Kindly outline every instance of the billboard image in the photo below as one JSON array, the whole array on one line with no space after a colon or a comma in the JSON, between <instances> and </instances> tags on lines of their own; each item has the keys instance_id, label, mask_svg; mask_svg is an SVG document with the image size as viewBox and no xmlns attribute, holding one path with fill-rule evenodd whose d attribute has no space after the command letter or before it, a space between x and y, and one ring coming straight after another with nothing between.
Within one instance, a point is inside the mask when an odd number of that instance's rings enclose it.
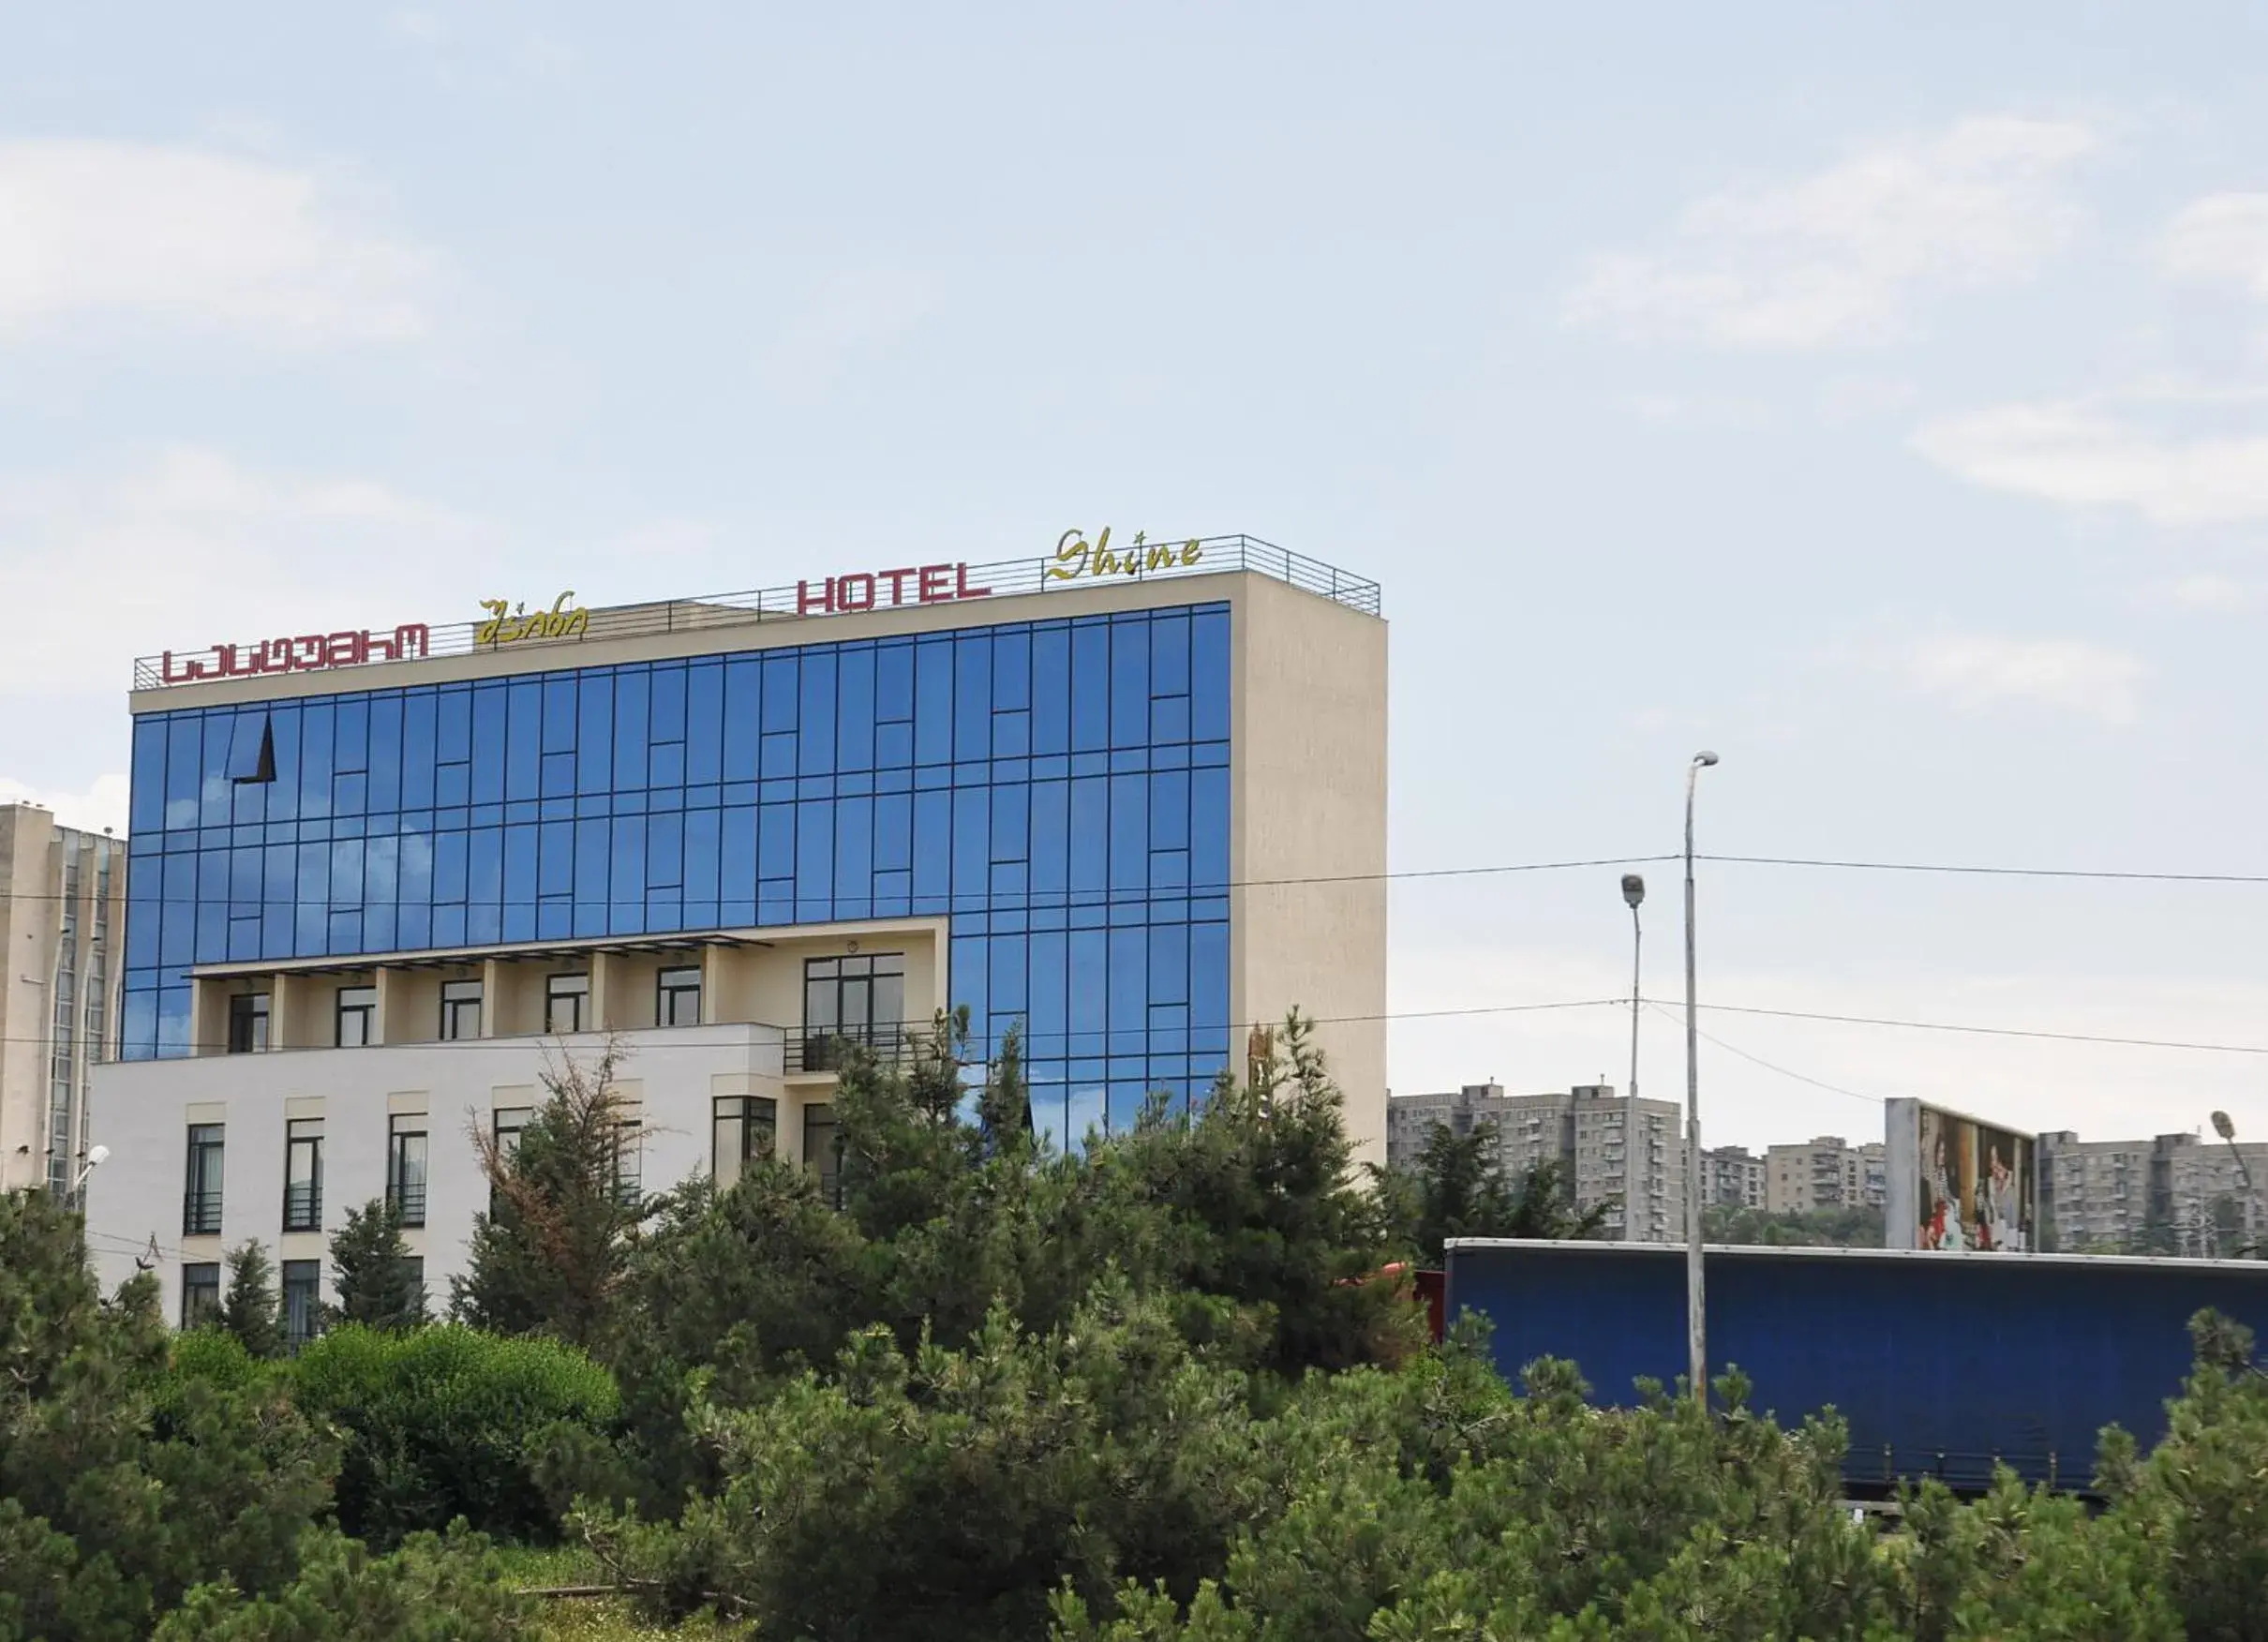
<instances>
[{"instance_id":1,"label":"billboard image","mask_svg":"<svg viewBox=\"0 0 2268 1642\"><path fill-rule=\"evenodd\" d=\"M1888 1101L1888 1163L1889 1190L1885 1219L1888 1246L1938 1251L2022 1252L2035 1248L2036 1180L2034 1137L1909 1099Z\"/></svg>"}]
</instances>

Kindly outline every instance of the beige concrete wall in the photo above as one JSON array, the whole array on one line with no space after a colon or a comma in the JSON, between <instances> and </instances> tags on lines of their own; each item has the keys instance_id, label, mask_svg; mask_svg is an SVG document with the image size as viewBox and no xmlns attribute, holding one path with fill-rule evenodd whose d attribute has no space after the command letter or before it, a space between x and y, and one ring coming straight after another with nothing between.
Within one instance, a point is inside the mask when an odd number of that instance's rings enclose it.
<instances>
[{"instance_id":1,"label":"beige concrete wall","mask_svg":"<svg viewBox=\"0 0 2268 1642\"><path fill-rule=\"evenodd\" d=\"M1387 635L1385 622L1266 578L1247 575L1233 603L1231 1006L1237 1024L1231 1052L1241 1059L1246 1027L1277 1021L1293 1006L1319 1021L1318 1039L1346 1097L1348 1127L1363 1160L1384 1162L1386 957ZM1269 880L1319 878L1358 881L1273 883Z\"/></svg>"}]
</instances>

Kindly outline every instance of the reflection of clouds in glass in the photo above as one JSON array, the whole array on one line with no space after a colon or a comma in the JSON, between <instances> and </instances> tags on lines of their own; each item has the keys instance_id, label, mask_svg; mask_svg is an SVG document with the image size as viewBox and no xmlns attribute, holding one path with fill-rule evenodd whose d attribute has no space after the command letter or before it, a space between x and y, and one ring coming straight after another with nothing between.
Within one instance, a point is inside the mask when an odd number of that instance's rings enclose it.
<instances>
[{"instance_id":1,"label":"reflection of clouds in glass","mask_svg":"<svg viewBox=\"0 0 2268 1642\"><path fill-rule=\"evenodd\" d=\"M1090 1132L1104 1132L1106 1118L1106 1090L1099 1086L1072 1090L1067 1099L1067 1127L1076 1146L1082 1148Z\"/></svg>"}]
</instances>

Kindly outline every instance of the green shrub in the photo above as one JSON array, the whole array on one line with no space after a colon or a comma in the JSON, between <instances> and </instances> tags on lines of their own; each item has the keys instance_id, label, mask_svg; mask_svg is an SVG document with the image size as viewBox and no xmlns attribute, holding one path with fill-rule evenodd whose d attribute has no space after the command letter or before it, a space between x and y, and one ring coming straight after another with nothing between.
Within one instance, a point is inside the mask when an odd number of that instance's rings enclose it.
<instances>
[{"instance_id":1,"label":"green shrub","mask_svg":"<svg viewBox=\"0 0 2268 1642\"><path fill-rule=\"evenodd\" d=\"M613 1423L619 1404L612 1376L575 1348L538 1337L503 1338L459 1325L441 1325L402 1335L348 1325L311 1342L290 1366L299 1405L309 1416L340 1426L347 1443L336 1496L340 1523L347 1531L386 1545L417 1530L438 1529L461 1516L481 1531L507 1537L547 1538L559 1524L530 1470L531 1454L564 1426L596 1430Z\"/></svg>"}]
</instances>

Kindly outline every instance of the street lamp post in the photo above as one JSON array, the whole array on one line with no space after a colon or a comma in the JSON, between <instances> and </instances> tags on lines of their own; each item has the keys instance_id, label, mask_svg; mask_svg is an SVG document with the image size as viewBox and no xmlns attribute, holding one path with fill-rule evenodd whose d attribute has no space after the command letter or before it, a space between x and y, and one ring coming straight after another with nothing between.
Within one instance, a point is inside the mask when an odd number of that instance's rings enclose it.
<instances>
[{"instance_id":1,"label":"street lamp post","mask_svg":"<svg viewBox=\"0 0 2268 1642\"><path fill-rule=\"evenodd\" d=\"M1633 918L1634 955L1633 988L1631 997L1631 1053L1625 1125L1626 1170L1624 1232L1626 1240L1640 1241L1635 1220L1639 1209L1641 1174L1638 1147L1639 1113L1637 1105L1642 963L1642 933L1639 910L1647 891L1642 875L1628 873L1621 879L1622 894Z\"/></svg>"},{"instance_id":2,"label":"street lamp post","mask_svg":"<svg viewBox=\"0 0 2268 1642\"><path fill-rule=\"evenodd\" d=\"M1698 1115L1697 1021L1695 995L1695 889L1694 861L1694 800L1698 771L1720 762L1715 752L1695 753L1689 764L1686 796L1684 843L1684 888L1687 1112L1686 1134L1686 1194L1689 1362L1691 1395L1705 1411L1708 1405L1703 1258L1701 1187L1701 1132Z\"/></svg>"},{"instance_id":3,"label":"street lamp post","mask_svg":"<svg viewBox=\"0 0 2268 1642\"><path fill-rule=\"evenodd\" d=\"M2248 1164L2241 1149L2236 1144L2233 1122L2225 1111L2215 1111L2210 1118L2216 1134L2228 1144L2236 1162L2245 1186L2247 1200L2248 1218L2252 1225L2255 1254L2268 1259L2268 1247L2262 1246L2262 1228L2268 1217L2263 1216Z\"/></svg>"},{"instance_id":4,"label":"street lamp post","mask_svg":"<svg viewBox=\"0 0 2268 1642\"><path fill-rule=\"evenodd\" d=\"M78 1217L78 1234L81 1258L84 1261L86 1249L85 1217L83 1190L91 1175L110 1156L107 1146L97 1144L86 1153L84 1163L73 1181L65 1200L65 1208L76 1211Z\"/></svg>"}]
</instances>

